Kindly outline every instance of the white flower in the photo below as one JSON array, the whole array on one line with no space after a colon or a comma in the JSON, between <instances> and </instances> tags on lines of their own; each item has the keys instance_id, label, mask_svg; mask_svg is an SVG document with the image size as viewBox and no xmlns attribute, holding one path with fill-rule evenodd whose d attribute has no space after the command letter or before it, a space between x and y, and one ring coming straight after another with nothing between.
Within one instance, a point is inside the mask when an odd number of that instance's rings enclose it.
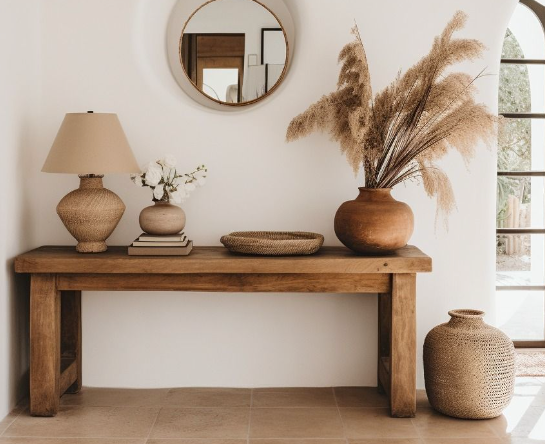
<instances>
[{"instance_id":1,"label":"white flower","mask_svg":"<svg viewBox=\"0 0 545 444\"><path fill-rule=\"evenodd\" d=\"M141 187L144 186L143 180L140 174L132 174L131 176L131 180L132 180L134 184Z\"/></svg>"},{"instance_id":2,"label":"white flower","mask_svg":"<svg viewBox=\"0 0 545 444\"><path fill-rule=\"evenodd\" d=\"M160 169L160 167L157 163L156 161L150 161L150 162L142 167L142 169L143 173L147 173L150 169Z\"/></svg>"},{"instance_id":3,"label":"white flower","mask_svg":"<svg viewBox=\"0 0 545 444\"><path fill-rule=\"evenodd\" d=\"M193 172L181 175L177 172L176 167L177 161L175 157L167 154L163 159L150 162L142 168L143 173L137 174L132 174L131 179L136 185L143 186L148 186L152 188L154 200L161 201L166 195L166 199L175 203L182 203L197 186L203 186L206 182L207 170L204 165L198 166Z\"/></svg>"},{"instance_id":4,"label":"white flower","mask_svg":"<svg viewBox=\"0 0 545 444\"><path fill-rule=\"evenodd\" d=\"M206 181L206 177L205 176L201 176L197 178L197 181L198 185L202 186L205 185Z\"/></svg>"},{"instance_id":5,"label":"white flower","mask_svg":"<svg viewBox=\"0 0 545 444\"><path fill-rule=\"evenodd\" d=\"M169 169L171 169L175 168L177 163L177 159L174 157L170 155L166 155L162 161L161 161L163 165L164 166Z\"/></svg>"},{"instance_id":6,"label":"white flower","mask_svg":"<svg viewBox=\"0 0 545 444\"><path fill-rule=\"evenodd\" d=\"M191 183L186 183L184 187L186 192L189 193L195 190L196 188L195 184Z\"/></svg>"},{"instance_id":7,"label":"white flower","mask_svg":"<svg viewBox=\"0 0 545 444\"><path fill-rule=\"evenodd\" d=\"M162 170L162 175L164 179L165 182L168 182L175 174L175 170L174 168L170 168L166 166L164 166Z\"/></svg>"},{"instance_id":8,"label":"white flower","mask_svg":"<svg viewBox=\"0 0 545 444\"><path fill-rule=\"evenodd\" d=\"M157 167L150 167L147 171L145 175L145 183L150 186L157 186L161 180L162 178L162 172L161 168L157 165Z\"/></svg>"},{"instance_id":9,"label":"white flower","mask_svg":"<svg viewBox=\"0 0 545 444\"><path fill-rule=\"evenodd\" d=\"M164 193L164 185L161 184L156 186L153 192L154 198L157 200L162 200Z\"/></svg>"},{"instance_id":10,"label":"white flower","mask_svg":"<svg viewBox=\"0 0 545 444\"><path fill-rule=\"evenodd\" d=\"M178 204L183 202L184 197L186 197L185 193L184 193L181 191L174 191L176 192L169 193L169 201L173 202Z\"/></svg>"},{"instance_id":11,"label":"white flower","mask_svg":"<svg viewBox=\"0 0 545 444\"><path fill-rule=\"evenodd\" d=\"M186 178L184 177L177 177L173 182L173 184L175 187L182 188L184 187L186 182Z\"/></svg>"}]
</instances>

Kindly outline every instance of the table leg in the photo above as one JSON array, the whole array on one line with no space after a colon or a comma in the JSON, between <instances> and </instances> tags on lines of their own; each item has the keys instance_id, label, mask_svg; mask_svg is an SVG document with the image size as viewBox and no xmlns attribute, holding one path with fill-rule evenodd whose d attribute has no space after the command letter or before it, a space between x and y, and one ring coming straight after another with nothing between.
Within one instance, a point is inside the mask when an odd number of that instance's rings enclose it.
<instances>
[{"instance_id":1,"label":"table leg","mask_svg":"<svg viewBox=\"0 0 545 444\"><path fill-rule=\"evenodd\" d=\"M391 415L395 417L414 417L416 413L416 274L394 274L392 278L391 308L390 345L390 403Z\"/></svg>"},{"instance_id":2,"label":"table leg","mask_svg":"<svg viewBox=\"0 0 545 444\"><path fill-rule=\"evenodd\" d=\"M31 278L30 313L30 413L35 416L55 416L58 410L59 404L60 362L60 332L61 302L60 293L56 288L56 278L54 274L33 274Z\"/></svg>"},{"instance_id":3,"label":"table leg","mask_svg":"<svg viewBox=\"0 0 545 444\"><path fill-rule=\"evenodd\" d=\"M75 373L76 380L67 388L66 393L77 393L81 390L82 382L82 335L81 312L81 291L61 291L61 367L67 367L75 363ZM63 387L61 383L61 392ZM67 383L71 382L71 378Z\"/></svg>"},{"instance_id":4,"label":"table leg","mask_svg":"<svg viewBox=\"0 0 545 444\"><path fill-rule=\"evenodd\" d=\"M386 394L390 394L389 364L390 354L390 337L391 315L391 293L383 293L378 295L378 356L377 377L379 393Z\"/></svg>"}]
</instances>

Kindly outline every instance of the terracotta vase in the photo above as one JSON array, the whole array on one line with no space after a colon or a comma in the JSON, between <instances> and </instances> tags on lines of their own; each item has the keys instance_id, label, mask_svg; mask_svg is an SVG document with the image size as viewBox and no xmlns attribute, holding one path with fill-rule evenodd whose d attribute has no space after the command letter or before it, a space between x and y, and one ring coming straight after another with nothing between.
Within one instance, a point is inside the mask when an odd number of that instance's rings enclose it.
<instances>
[{"instance_id":1,"label":"terracotta vase","mask_svg":"<svg viewBox=\"0 0 545 444\"><path fill-rule=\"evenodd\" d=\"M343 203L338 210L335 216L334 227L336 235L343 244L355 252L363 254L390 254L405 246L413 233L414 219L412 211L408 205L394 199L391 195L391 189L377 189L359 188L359 196L354 200Z\"/></svg>"},{"instance_id":2,"label":"terracotta vase","mask_svg":"<svg viewBox=\"0 0 545 444\"><path fill-rule=\"evenodd\" d=\"M167 202L156 202L153 206L146 207L140 212L139 221L140 226L145 233L156 235L172 235L180 233L185 228L186 218L184 211L179 206L171 204Z\"/></svg>"},{"instance_id":3,"label":"terracotta vase","mask_svg":"<svg viewBox=\"0 0 545 444\"><path fill-rule=\"evenodd\" d=\"M498 417L509 403L513 395L515 376L515 351L512 341L502 331L487 324L483 321L484 312L476 310L455 310L448 312L451 317L449 322L440 325L431 330L426 337L423 350L425 385L430 404L441 413L458 418L473 419L482 419Z\"/></svg>"}]
</instances>

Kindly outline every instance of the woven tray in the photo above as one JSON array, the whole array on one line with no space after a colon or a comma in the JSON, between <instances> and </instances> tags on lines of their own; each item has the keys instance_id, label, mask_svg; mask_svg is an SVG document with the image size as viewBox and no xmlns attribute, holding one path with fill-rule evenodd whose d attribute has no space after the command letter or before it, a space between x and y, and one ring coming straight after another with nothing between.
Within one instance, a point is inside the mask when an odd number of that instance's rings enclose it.
<instances>
[{"instance_id":1,"label":"woven tray","mask_svg":"<svg viewBox=\"0 0 545 444\"><path fill-rule=\"evenodd\" d=\"M221 243L231 252L254 255L267 255L272 256L295 255L308 255L316 253L320 248L324 241L324 237L320 234L305 232L275 232L234 232L221 238Z\"/></svg>"}]
</instances>

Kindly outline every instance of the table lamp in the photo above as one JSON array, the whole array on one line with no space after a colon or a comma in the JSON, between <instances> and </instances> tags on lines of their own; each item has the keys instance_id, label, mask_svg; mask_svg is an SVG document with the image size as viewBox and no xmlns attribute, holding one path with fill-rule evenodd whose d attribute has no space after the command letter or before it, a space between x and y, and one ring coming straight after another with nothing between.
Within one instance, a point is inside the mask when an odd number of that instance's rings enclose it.
<instances>
[{"instance_id":1,"label":"table lamp","mask_svg":"<svg viewBox=\"0 0 545 444\"><path fill-rule=\"evenodd\" d=\"M76 250L82 253L99 253L107 250L106 239L111 235L125 211L125 205L115 193L103 187L102 177L110 173L140 173L140 168L136 161L116 114L96 113L90 111L86 113L68 113L65 117L41 171L51 173L65 173L78 174L80 179L79 189L70 192L58 204L57 213L67 229L78 242Z\"/></svg>"}]
</instances>

